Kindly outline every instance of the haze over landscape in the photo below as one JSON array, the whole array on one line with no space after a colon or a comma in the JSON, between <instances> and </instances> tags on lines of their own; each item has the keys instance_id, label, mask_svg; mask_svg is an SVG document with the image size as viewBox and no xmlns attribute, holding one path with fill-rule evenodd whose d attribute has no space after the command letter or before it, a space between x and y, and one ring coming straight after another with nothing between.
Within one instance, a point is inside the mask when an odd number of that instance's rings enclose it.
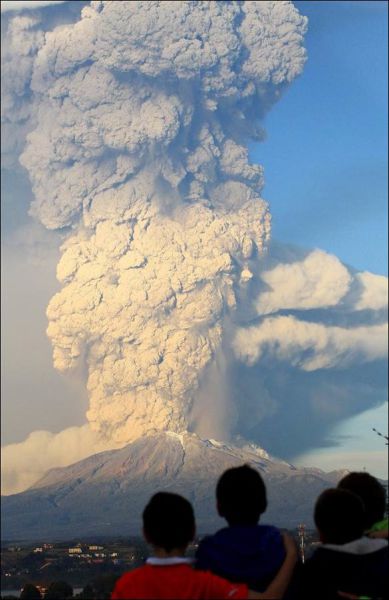
<instances>
[{"instance_id":1,"label":"haze over landscape","mask_svg":"<svg viewBox=\"0 0 389 600\"><path fill-rule=\"evenodd\" d=\"M383 264L354 264L313 242L309 224L298 237L273 239L271 215L278 202L268 190L260 153L266 158L264 122L288 100L289 88L304 81L308 21L304 2L181 3L159 2L56 2L44 8L2 12L2 117L4 282L3 301L3 494L23 492L52 468L64 467L99 452L118 449L164 432L180 436L208 456L200 440L210 440L211 448L250 448L291 461L296 457L314 456L317 449L332 453L333 468L357 466L358 459L337 452L340 442L333 438L342 423L373 414L371 423L386 434L387 424L382 422L387 396L387 276ZM371 456L355 442L362 466L383 477L387 465L382 442L372 441ZM287 155L298 180L305 176L301 158ZM373 225L366 227L369 245L382 245ZM281 160L283 148L269 150L268 162ZM370 2L369 24L373 28L378 3ZM273 467L294 476L288 463ZM52 365L44 332L46 327L53 354ZM299 199L287 196L299 216ZM290 176L280 171L272 187ZM281 228L276 218L276 231L288 231L287 217ZM375 213L374 197L365 204Z\"/></svg>"}]
</instances>

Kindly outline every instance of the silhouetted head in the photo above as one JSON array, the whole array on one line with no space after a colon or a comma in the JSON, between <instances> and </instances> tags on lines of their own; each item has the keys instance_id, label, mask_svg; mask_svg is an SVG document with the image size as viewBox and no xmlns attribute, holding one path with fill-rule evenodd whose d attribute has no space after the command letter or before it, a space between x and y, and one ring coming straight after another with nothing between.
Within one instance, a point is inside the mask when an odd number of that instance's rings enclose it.
<instances>
[{"instance_id":1,"label":"silhouetted head","mask_svg":"<svg viewBox=\"0 0 389 600\"><path fill-rule=\"evenodd\" d=\"M267 504L266 487L259 473L254 469L247 465L229 469L224 472L220 478L217 485L216 492L217 504L219 515L225 518L229 525L255 525L259 520L261 514L266 510Z\"/></svg>"},{"instance_id":2,"label":"silhouetted head","mask_svg":"<svg viewBox=\"0 0 389 600\"><path fill-rule=\"evenodd\" d=\"M143 529L146 540L154 546L162 548L168 552L174 549L185 549L195 536L195 521L193 509L189 501L177 494L163 492L159 492L153 496L145 508L143 514Z\"/></svg>"},{"instance_id":3,"label":"silhouetted head","mask_svg":"<svg viewBox=\"0 0 389 600\"><path fill-rule=\"evenodd\" d=\"M352 492L361 498L365 508L366 520L365 525L365 529L369 529L378 521L384 519L386 500L386 494L384 488L375 477L366 472L351 472L338 483L338 488L347 490Z\"/></svg>"},{"instance_id":4,"label":"silhouetted head","mask_svg":"<svg viewBox=\"0 0 389 600\"><path fill-rule=\"evenodd\" d=\"M344 544L359 538L363 535L365 519L365 513L363 504L360 498L356 495L346 490L338 489L327 489L319 497L316 503L314 511L314 521L319 532L321 541L325 543L340 544Z\"/></svg>"}]
</instances>

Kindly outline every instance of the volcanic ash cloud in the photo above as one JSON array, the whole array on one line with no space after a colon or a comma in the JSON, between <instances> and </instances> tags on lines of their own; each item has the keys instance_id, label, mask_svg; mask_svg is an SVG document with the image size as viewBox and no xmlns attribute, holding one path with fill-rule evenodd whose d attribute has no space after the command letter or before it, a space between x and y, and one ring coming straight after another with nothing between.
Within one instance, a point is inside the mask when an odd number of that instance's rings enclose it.
<instances>
[{"instance_id":1,"label":"volcanic ash cloud","mask_svg":"<svg viewBox=\"0 0 389 600\"><path fill-rule=\"evenodd\" d=\"M301 72L306 57L302 42L307 23L290 2L163 2L95 2L83 9L80 21L46 32L45 43L36 55L31 83L36 109L36 128L29 134L21 162L29 171L35 195L32 212L48 229L70 229L57 271L63 289L51 299L47 312L56 368L66 372L81 362L86 367L90 405L87 416L93 431L118 445L157 429L180 431L191 427L190 416L203 378L212 366L224 342L226 325L236 310L239 297L255 271L270 235L270 215L260 193L263 184L262 167L249 163L246 142L263 134L257 123L291 80Z\"/></svg>"}]
</instances>

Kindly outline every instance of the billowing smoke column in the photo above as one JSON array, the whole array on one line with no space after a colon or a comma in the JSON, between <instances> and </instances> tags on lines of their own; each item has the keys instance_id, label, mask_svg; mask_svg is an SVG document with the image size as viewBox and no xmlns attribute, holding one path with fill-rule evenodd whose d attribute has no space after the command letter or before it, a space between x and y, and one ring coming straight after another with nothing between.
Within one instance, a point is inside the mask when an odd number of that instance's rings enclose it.
<instances>
[{"instance_id":1,"label":"billowing smoke column","mask_svg":"<svg viewBox=\"0 0 389 600\"><path fill-rule=\"evenodd\" d=\"M83 9L80 21L49 31L34 63L31 86L36 102L36 127L28 136L21 163L28 169L36 198L31 211L49 229L69 230L57 273L63 289L51 299L47 312L56 368L66 372L82 361L86 368L90 405L87 415L91 428L103 438L121 444L156 429L179 431L194 427L195 401L204 380L220 354L235 313L270 236L270 215L260 193L263 183L262 168L249 162L247 140L261 138L262 132L257 123L288 83L301 72L306 57L302 42L307 23L290 2L164 2L95 2Z\"/></svg>"}]
</instances>

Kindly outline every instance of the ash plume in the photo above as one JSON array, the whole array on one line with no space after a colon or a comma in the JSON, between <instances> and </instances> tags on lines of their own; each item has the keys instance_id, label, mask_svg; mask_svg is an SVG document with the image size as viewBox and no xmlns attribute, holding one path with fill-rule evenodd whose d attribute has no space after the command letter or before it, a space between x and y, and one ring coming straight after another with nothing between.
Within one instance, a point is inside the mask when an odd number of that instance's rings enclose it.
<instances>
[{"instance_id":1,"label":"ash plume","mask_svg":"<svg viewBox=\"0 0 389 600\"><path fill-rule=\"evenodd\" d=\"M326 389L341 407L343 397L356 399L324 420L322 411L325 401L316 393L322 371L354 369L384 357L386 279L369 273L355 274L335 257L314 249L302 258L284 249L275 256L270 247L270 211L261 195L264 182L262 167L248 161L248 142L264 139L260 121L302 69L307 57L302 43L308 22L289 1L204 2L94 1L82 9L80 17L50 28L23 14L10 19L7 37L27 31L25 60L19 89L11 86L5 121L20 127L18 146L10 149L16 155L25 146L19 160L29 173L35 197L30 213L49 230L58 231L63 241L57 275L62 288L49 302L47 332L53 347L54 366L61 372L84 369L89 397L88 424L55 434L35 432L24 442L6 447L3 472L9 491L21 491L51 466L64 465L100 450L118 447L155 430L190 431L221 439L241 436L272 446L263 425L271 432L273 424L298 415L288 409L285 389L291 394L296 370L299 402L312 405L312 438L289 437L309 445L338 419L369 407L370 379L360 396L342 380L329 381ZM13 74L19 67L9 51L6 61ZM40 455L35 472L31 467L31 456ZM59 451L65 446L75 450L70 457ZM279 364L289 365L281 378Z\"/></svg>"},{"instance_id":2,"label":"ash plume","mask_svg":"<svg viewBox=\"0 0 389 600\"><path fill-rule=\"evenodd\" d=\"M262 168L248 161L247 139L262 135L257 122L286 86L302 69L306 55L301 43L307 22L289 2L244 3L184 2L91 2L77 23L50 31L35 60L31 86L38 104L37 124L20 159L29 172L35 195L31 212L49 229L71 228L56 272L63 289L51 300L47 312L56 369L68 371L82 360L86 368L90 405L87 416L92 429L115 443L125 443L156 429L179 431L190 428L190 416L200 383L222 345L226 320L235 307L240 287L245 287L249 261L262 254L269 238L270 220L267 204L259 197L263 184Z\"/></svg>"}]
</instances>

